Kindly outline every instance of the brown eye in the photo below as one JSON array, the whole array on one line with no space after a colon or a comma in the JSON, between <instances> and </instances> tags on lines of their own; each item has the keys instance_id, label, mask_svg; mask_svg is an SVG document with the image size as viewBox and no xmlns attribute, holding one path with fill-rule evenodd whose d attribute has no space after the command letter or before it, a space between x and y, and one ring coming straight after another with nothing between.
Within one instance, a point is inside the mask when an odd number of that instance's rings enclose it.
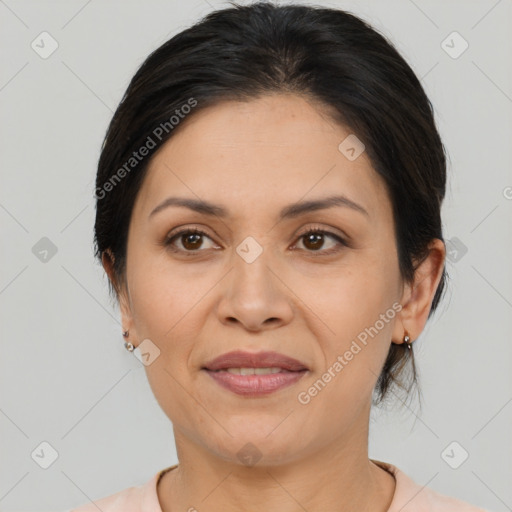
<instances>
[{"instance_id":1,"label":"brown eye","mask_svg":"<svg viewBox=\"0 0 512 512\"><path fill-rule=\"evenodd\" d=\"M198 251L203 248L205 237L211 240L211 238L204 232L198 229L185 229L168 237L166 240L165 245L170 247L172 251L181 252L191 252ZM176 246L175 242L179 242L180 247Z\"/></svg>"},{"instance_id":2,"label":"brown eye","mask_svg":"<svg viewBox=\"0 0 512 512\"><path fill-rule=\"evenodd\" d=\"M315 233L311 233L303 236L304 242L305 247L312 250L319 250L323 244L324 243L323 234L316 232Z\"/></svg>"},{"instance_id":3,"label":"brown eye","mask_svg":"<svg viewBox=\"0 0 512 512\"><path fill-rule=\"evenodd\" d=\"M314 229L310 229L299 237L302 241L303 245L308 252L321 252L324 254L329 254L337 250L336 246L342 245L343 246L347 246L344 240L339 236L324 230ZM323 249L326 239L330 239L335 241L330 247Z\"/></svg>"},{"instance_id":4,"label":"brown eye","mask_svg":"<svg viewBox=\"0 0 512 512\"><path fill-rule=\"evenodd\" d=\"M191 233L189 234L181 235L181 239L183 247L188 250L195 250L199 249L202 243L202 237L203 235L195 233Z\"/></svg>"}]
</instances>

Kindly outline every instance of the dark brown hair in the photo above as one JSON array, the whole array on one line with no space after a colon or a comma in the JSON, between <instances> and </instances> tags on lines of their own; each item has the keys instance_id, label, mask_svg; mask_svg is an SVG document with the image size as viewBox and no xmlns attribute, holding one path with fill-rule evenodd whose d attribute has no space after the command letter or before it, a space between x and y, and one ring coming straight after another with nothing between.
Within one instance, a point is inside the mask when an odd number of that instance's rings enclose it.
<instances>
[{"instance_id":1,"label":"dark brown hair","mask_svg":"<svg viewBox=\"0 0 512 512\"><path fill-rule=\"evenodd\" d=\"M290 92L312 98L329 108L335 120L349 128L365 145L374 168L384 180L392 203L400 272L405 281L412 282L416 267L428 256L430 240L443 239L440 213L446 185L446 164L444 148L435 124L432 106L415 74L390 41L361 19L342 10L296 5L279 6L264 2L243 6L233 4L229 8L212 12L195 25L177 34L149 55L133 77L108 127L98 165L96 187L95 256L100 259L107 249L113 257L116 282L123 283L125 278L127 234L134 203L143 181L151 157L195 112L227 99L246 101L268 93ZM383 400L392 383L409 392L417 380L412 352L403 345L392 344L376 386L377 403ZM447 277L444 270L432 303L429 318L438 305ZM407 383L403 371L408 362L411 366ZM117 299L117 291L109 281L110 291ZM138 151L143 147L148 148L143 158Z\"/></svg>"}]
</instances>

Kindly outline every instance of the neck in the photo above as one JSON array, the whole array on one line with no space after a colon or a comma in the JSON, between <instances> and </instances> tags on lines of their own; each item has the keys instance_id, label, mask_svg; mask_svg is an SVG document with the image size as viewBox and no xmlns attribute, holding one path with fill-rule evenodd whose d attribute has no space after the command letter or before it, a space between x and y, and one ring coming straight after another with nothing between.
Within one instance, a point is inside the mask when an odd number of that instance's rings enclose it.
<instances>
[{"instance_id":1,"label":"neck","mask_svg":"<svg viewBox=\"0 0 512 512\"><path fill-rule=\"evenodd\" d=\"M272 464L260 464L250 467L214 456L203 447L191 443L175 430L175 437L180 461L178 467L163 476L157 491L163 512L179 510L203 510L230 512L254 511L258 505L262 510L279 510L283 512L295 512L300 509L345 512L356 510L363 512L386 512L392 500L395 488L394 477L368 459L367 442L361 444L361 433L349 442L338 441L336 446L330 445L288 463Z\"/></svg>"}]
</instances>

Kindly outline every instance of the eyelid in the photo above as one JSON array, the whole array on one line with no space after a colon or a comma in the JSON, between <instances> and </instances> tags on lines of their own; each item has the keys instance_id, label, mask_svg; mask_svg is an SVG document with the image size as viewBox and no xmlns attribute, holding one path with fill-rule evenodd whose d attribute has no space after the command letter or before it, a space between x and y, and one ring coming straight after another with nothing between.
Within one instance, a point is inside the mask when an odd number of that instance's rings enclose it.
<instances>
[{"instance_id":1,"label":"eyelid","mask_svg":"<svg viewBox=\"0 0 512 512\"><path fill-rule=\"evenodd\" d=\"M202 225L188 224L184 224L177 226L168 232L165 236L165 241L179 234L191 232L196 232L204 235L210 238L220 238L216 231L208 227L203 227Z\"/></svg>"},{"instance_id":2,"label":"eyelid","mask_svg":"<svg viewBox=\"0 0 512 512\"><path fill-rule=\"evenodd\" d=\"M185 234L197 234L209 238L213 243L217 245L213 238L206 231L201 228L184 226L184 227L177 228L166 235L163 241L163 246L173 246L171 241L176 238ZM194 251L183 251L177 248L176 252L187 252L194 255ZM196 252L201 252L200 250Z\"/></svg>"},{"instance_id":3,"label":"eyelid","mask_svg":"<svg viewBox=\"0 0 512 512\"><path fill-rule=\"evenodd\" d=\"M299 250L305 253L309 256L316 257L328 257L337 254L344 249L351 248L350 238L345 234L341 235L333 231L329 228L318 226L312 226L302 231L296 236L297 242L292 246L292 250ZM318 233L324 236L329 237L336 242L337 246L327 249L321 249L317 251L312 250L300 249L295 248L302 238L311 233Z\"/></svg>"},{"instance_id":4,"label":"eyelid","mask_svg":"<svg viewBox=\"0 0 512 512\"><path fill-rule=\"evenodd\" d=\"M216 245L218 245L208 233L204 229L193 226L187 226L185 225L175 229L165 236L162 244L167 247L172 247L173 252L187 253L191 255L205 251L201 249L194 251L185 251L174 247L172 240L184 234L197 234L209 238ZM295 241L293 246L294 248L301 238L311 233L319 233L335 239L339 245L346 247L350 247L350 237L344 232L340 230L341 234L332 231L333 228L324 227L320 225L310 225L294 235ZM340 250L339 248L333 248L326 250L310 251L302 250L313 255L317 252L318 256L331 254Z\"/></svg>"},{"instance_id":5,"label":"eyelid","mask_svg":"<svg viewBox=\"0 0 512 512\"><path fill-rule=\"evenodd\" d=\"M333 228L325 226L312 224L314 225L308 227L303 230L299 231L296 237L300 237L305 235L312 231L314 232L317 231L322 232L330 236L336 237L340 239L344 242L348 244L351 239L344 231L337 228Z\"/></svg>"}]
</instances>

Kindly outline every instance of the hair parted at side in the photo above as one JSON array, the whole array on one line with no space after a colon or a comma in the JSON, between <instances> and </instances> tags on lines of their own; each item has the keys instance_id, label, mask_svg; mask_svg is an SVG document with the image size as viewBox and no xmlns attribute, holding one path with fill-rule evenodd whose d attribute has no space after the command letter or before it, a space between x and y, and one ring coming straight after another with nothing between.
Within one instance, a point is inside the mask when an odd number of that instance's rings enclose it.
<instances>
[{"instance_id":1,"label":"hair parted at side","mask_svg":"<svg viewBox=\"0 0 512 512\"><path fill-rule=\"evenodd\" d=\"M134 203L142 184L151 158L160 147L198 111L225 100L247 101L269 93L291 93L304 96L327 108L334 120L349 128L363 143L374 168L384 180L392 203L400 272L405 282L412 282L416 268L429 254L429 242L436 238L443 240L441 210L446 184L446 160L444 148L435 124L433 108L414 72L389 41L363 20L343 10L301 5L275 5L266 1L248 5L236 5L210 13L199 22L175 35L150 54L134 75L108 127L98 164L96 183L95 255L100 261L104 253L111 255L117 284L125 284L127 236ZM403 345L392 344L376 386L376 404L382 401L393 384L407 392L418 382L412 352ZM429 318L435 310L444 292L447 275L444 269L432 303ZM111 295L117 299L118 287L109 282Z\"/></svg>"}]
</instances>

